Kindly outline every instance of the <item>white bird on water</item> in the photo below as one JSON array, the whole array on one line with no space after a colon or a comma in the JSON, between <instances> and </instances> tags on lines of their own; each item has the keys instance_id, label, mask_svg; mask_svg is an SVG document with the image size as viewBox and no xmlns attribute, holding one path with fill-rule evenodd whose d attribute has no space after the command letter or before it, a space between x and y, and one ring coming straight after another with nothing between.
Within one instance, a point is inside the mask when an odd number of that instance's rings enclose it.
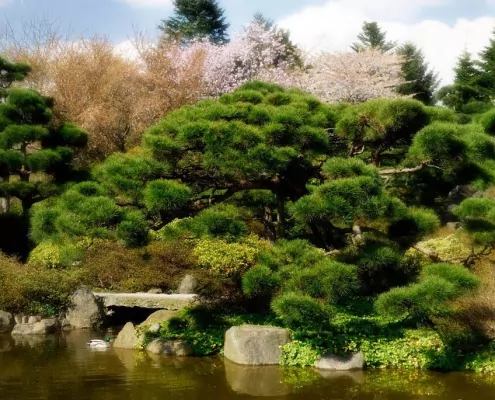
<instances>
[{"instance_id":1,"label":"white bird on water","mask_svg":"<svg viewBox=\"0 0 495 400\"><path fill-rule=\"evenodd\" d=\"M105 340L92 340L86 344L91 348L98 349L106 349L110 348L110 338L106 337Z\"/></svg>"}]
</instances>

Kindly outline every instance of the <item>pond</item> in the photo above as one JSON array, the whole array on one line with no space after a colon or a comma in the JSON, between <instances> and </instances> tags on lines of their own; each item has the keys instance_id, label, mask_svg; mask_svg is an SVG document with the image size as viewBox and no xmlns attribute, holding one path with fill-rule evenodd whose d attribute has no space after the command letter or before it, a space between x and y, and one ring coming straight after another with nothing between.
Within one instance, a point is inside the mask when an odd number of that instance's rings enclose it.
<instances>
[{"instance_id":1,"label":"pond","mask_svg":"<svg viewBox=\"0 0 495 400\"><path fill-rule=\"evenodd\" d=\"M190 399L213 400L260 398L270 396L274 399L303 400L330 399L444 399L481 400L495 398L495 378L480 375L455 373L447 374L406 371L319 373L311 369L268 367L244 367L233 364L219 357L209 358L168 358L126 350L111 349L104 351L93 350L86 347L88 339L102 338L102 334L80 331L75 332L44 338L31 337L19 339L0 335L0 399L17 400L69 399L74 400L89 399L93 400L158 399Z\"/></svg>"}]
</instances>

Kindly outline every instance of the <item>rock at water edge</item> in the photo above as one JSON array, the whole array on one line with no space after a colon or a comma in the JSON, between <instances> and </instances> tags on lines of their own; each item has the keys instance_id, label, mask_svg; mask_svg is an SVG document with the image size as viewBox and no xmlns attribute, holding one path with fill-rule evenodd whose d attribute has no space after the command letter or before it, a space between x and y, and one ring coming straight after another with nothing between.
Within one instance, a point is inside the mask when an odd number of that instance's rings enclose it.
<instances>
[{"instance_id":1,"label":"rock at water edge","mask_svg":"<svg viewBox=\"0 0 495 400\"><path fill-rule=\"evenodd\" d=\"M292 341L288 330L282 328L266 326L245 325L233 327L228 330L225 335L224 356L228 359L238 364L249 365L278 365L282 354L282 347Z\"/></svg>"},{"instance_id":2,"label":"rock at water edge","mask_svg":"<svg viewBox=\"0 0 495 400\"><path fill-rule=\"evenodd\" d=\"M0 311L0 333L9 333L11 332L15 325L15 321L13 315L9 313L4 311Z\"/></svg>"},{"instance_id":3,"label":"rock at water edge","mask_svg":"<svg viewBox=\"0 0 495 400\"><path fill-rule=\"evenodd\" d=\"M12 332L12 336L21 335L47 335L56 333L60 331L60 322L55 318L45 319L35 323L27 324L16 324Z\"/></svg>"},{"instance_id":4,"label":"rock at water edge","mask_svg":"<svg viewBox=\"0 0 495 400\"><path fill-rule=\"evenodd\" d=\"M128 322L119 333L112 347L118 348L125 349L136 349L140 342L140 338L138 336L133 323Z\"/></svg>"},{"instance_id":5,"label":"rock at water edge","mask_svg":"<svg viewBox=\"0 0 495 400\"><path fill-rule=\"evenodd\" d=\"M364 355L361 351L350 355L346 357L342 357L334 355L325 355L315 362L314 367L318 369L337 371L360 370L364 368Z\"/></svg>"},{"instance_id":6,"label":"rock at water edge","mask_svg":"<svg viewBox=\"0 0 495 400\"><path fill-rule=\"evenodd\" d=\"M177 315L177 311L163 310L158 310L150 315L144 322L139 325L140 326L150 325L157 324L155 323L161 324L168 321L171 318Z\"/></svg>"},{"instance_id":7,"label":"rock at water edge","mask_svg":"<svg viewBox=\"0 0 495 400\"><path fill-rule=\"evenodd\" d=\"M180 340L172 340L156 339L147 346L146 350L156 355L169 356L183 357L192 356L193 352L192 348L186 341Z\"/></svg>"},{"instance_id":8,"label":"rock at water edge","mask_svg":"<svg viewBox=\"0 0 495 400\"><path fill-rule=\"evenodd\" d=\"M89 288L81 287L72 295L71 301L72 305L67 314L66 318L71 326L76 329L97 329L102 325L104 318L104 312L102 307L95 297L93 293Z\"/></svg>"}]
</instances>

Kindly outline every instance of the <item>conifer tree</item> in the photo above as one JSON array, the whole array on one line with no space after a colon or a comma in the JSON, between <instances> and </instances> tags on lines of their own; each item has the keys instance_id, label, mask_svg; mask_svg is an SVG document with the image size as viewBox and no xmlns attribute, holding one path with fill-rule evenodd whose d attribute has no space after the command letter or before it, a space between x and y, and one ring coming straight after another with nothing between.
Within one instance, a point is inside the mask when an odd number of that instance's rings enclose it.
<instances>
[{"instance_id":1,"label":"conifer tree","mask_svg":"<svg viewBox=\"0 0 495 400\"><path fill-rule=\"evenodd\" d=\"M493 30L494 36L490 40L489 45L485 47L481 53L479 54L480 58L479 66L483 72L483 82L482 82L489 92L491 97L494 98L495 96L495 29Z\"/></svg>"},{"instance_id":2,"label":"conifer tree","mask_svg":"<svg viewBox=\"0 0 495 400\"><path fill-rule=\"evenodd\" d=\"M396 47L397 43L392 41L386 41L386 32L383 32L377 22L364 22L362 28L362 32L358 36L359 41L354 43L351 47L355 52L362 51L368 49L378 49L386 52Z\"/></svg>"},{"instance_id":3,"label":"conifer tree","mask_svg":"<svg viewBox=\"0 0 495 400\"><path fill-rule=\"evenodd\" d=\"M26 64L22 63L13 63L4 58L0 56L0 99L6 98L7 93L7 89L11 86L13 82L22 81L27 75L30 71L30 67Z\"/></svg>"},{"instance_id":4,"label":"conifer tree","mask_svg":"<svg viewBox=\"0 0 495 400\"><path fill-rule=\"evenodd\" d=\"M54 193L57 184L69 178L73 168L72 162L75 154L75 149L85 146L87 141L87 136L85 132L71 124L55 125L52 120L51 101L43 97L37 92L27 89L14 88L10 90L4 103L0 104L0 196L7 199L18 198L22 204L23 213L27 214L32 205Z\"/></svg>"},{"instance_id":5,"label":"conifer tree","mask_svg":"<svg viewBox=\"0 0 495 400\"><path fill-rule=\"evenodd\" d=\"M425 104L430 105L434 103L434 93L439 84L438 74L429 68L429 64L425 60L423 52L413 43L405 43L398 48L397 52L399 56L403 57L402 72L404 80L407 82L398 88L398 93L402 95L413 95L413 98L419 100Z\"/></svg>"},{"instance_id":6,"label":"conifer tree","mask_svg":"<svg viewBox=\"0 0 495 400\"><path fill-rule=\"evenodd\" d=\"M217 0L174 0L175 15L166 20L162 20L162 23L159 28L167 38L177 39L178 37L184 43L197 38L208 38L213 44L224 44L229 41L227 31L229 24L225 22L224 11L219 5Z\"/></svg>"},{"instance_id":7,"label":"conifer tree","mask_svg":"<svg viewBox=\"0 0 495 400\"><path fill-rule=\"evenodd\" d=\"M457 63L454 69L455 75L453 84L441 88L437 94L437 98L443 102L448 107L458 112L462 112L462 107L471 102L489 102L489 94L483 73L477 66L470 53L465 50L459 58Z\"/></svg>"}]
</instances>

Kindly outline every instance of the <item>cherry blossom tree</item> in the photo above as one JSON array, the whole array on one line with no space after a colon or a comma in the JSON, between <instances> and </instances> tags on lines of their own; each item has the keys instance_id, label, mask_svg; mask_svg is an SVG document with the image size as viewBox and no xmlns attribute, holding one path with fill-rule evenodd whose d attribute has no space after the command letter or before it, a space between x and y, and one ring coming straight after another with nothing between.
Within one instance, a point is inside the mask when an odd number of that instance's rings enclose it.
<instances>
[{"instance_id":1,"label":"cherry blossom tree","mask_svg":"<svg viewBox=\"0 0 495 400\"><path fill-rule=\"evenodd\" d=\"M373 49L357 52L323 53L315 59L303 80L303 89L307 90L313 94L328 102L337 102L342 101L352 103L358 103L377 98L393 98L400 97L395 89L405 83L401 70L402 58L396 54Z\"/></svg>"}]
</instances>

